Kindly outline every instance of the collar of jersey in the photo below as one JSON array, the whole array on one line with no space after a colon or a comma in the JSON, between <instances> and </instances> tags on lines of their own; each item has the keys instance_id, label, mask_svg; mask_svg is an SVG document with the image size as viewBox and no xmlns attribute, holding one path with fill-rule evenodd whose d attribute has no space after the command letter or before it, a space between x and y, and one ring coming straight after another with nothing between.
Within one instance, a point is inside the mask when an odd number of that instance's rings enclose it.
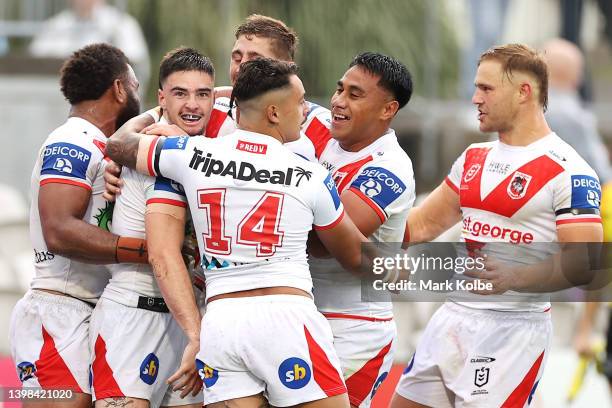
<instances>
[{"instance_id":1,"label":"collar of jersey","mask_svg":"<svg viewBox=\"0 0 612 408\"><path fill-rule=\"evenodd\" d=\"M234 134L235 137L246 138L251 140L255 140L259 143L273 144L274 143L281 145L282 143L278 140L271 136L254 132L244 130L240 129L237 129Z\"/></svg>"},{"instance_id":2,"label":"collar of jersey","mask_svg":"<svg viewBox=\"0 0 612 408\"><path fill-rule=\"evenodd\" d=\"M526 146L515 146L506 144L498 140L499 146L502 150L511 151L528 151L535 150L539 148L544 144L548 143L552 137L557 136L553 131L547 135L533 142Z\"/></svg>"}]
</instances>

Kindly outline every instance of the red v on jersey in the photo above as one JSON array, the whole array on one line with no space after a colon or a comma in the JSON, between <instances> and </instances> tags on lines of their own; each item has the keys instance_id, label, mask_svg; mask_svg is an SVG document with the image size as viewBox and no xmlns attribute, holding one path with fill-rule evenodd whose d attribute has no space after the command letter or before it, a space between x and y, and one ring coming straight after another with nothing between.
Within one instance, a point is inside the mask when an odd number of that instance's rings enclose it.
<instances>
[{"instance_id":1,"label":"red v on jersey","mask_svg":"<svg viewBox=\"0 0 612 408\"><path fill-rule=\"evenodd\" d=\"M485 163L490 148L475 148L467 151L459 190L461 207L481 209L507 217L511 217L518 211L532 198L551 180L563 171L563 167L546 155L539 156L515 170L492 190L483 200L481 196L481 181ZM515 193L516 197L512 197L510 193ZM517 183L516 187L511 183Z\"/></svg>"},{"instance_id":2,"label":"red v on jersey","mask_svg":"<svg viewBox=\"0 0 612 408\"><path fill-rule=\"evenodd\" d=\"M367 163L373 160L372 156L368 154L368 156L360 160L346 165L336 170L332 176L337 187L338 192L341 193L345 190L348 185L354 178L359 170Z\"/></svg>"}]
</instances>

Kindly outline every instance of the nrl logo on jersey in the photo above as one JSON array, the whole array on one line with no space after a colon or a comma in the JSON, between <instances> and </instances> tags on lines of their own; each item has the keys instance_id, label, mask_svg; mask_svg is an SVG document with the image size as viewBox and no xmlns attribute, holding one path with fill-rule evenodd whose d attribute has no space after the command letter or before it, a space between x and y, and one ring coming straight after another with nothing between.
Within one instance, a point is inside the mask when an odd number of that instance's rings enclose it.
<instances>
[{"instance_id":1,"label":"nrl logo on jersey","mask_svg":"<svg viewBox=\"0 0 612 408\"><path fill-rule=\"evenodd\" d=\"M526 193L531 180L532 180L532 176L526 174L518 171L517 171L511 176L511 180L508 185L507 190L508 195L513 199L520 199L524 197Z\"/></svg>"},{"instance_id":2,"label":"nrl logo on jersey","mask_svg":"<svg viewBox=\"0 0 612 408\"><path fill-rule=\"evenodd\" d=\"M240 181L254 181L260 183L264 183L277 184L290 186L294 180L297 188L305 177L309 181L313 173L298 166L294 168L290 167L284 171L280 170L276 170L272 171L264 169L257 169L253 164L246 162L237 162L233 160L226 162L213 158L211 153L207 153L204 157L203 151L196 148L193 148L194 153L189 163L189 167L195 170L201 171L205 176L209 177L212 175L228 176Z\"/></svg>"},{"instance_id":3,"label":"nrl logo on jersey","mask_svg":"<svg viewBox=\"0 0 612 408\"><path fill-rule=\"evenodd\" d=\"M478 173L481 168L481 164L475 163L477 164L472 164L472 165L465 174L463 180L466 183L470 182Z\"/></svg>"}]
</instances>

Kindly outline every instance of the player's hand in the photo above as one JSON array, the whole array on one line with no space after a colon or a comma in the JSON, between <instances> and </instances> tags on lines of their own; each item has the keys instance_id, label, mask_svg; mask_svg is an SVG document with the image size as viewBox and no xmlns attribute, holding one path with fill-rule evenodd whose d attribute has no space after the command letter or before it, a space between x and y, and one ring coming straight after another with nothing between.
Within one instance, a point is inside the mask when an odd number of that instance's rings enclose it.
<instances>
[{"instance_id":1,"label":"player's hand","mask_svg":"<svg viewBox=\"0 0 612 408\"><path fill-rule=\"evenodd\" d=\"M214 94L215 98L225 97L229 98L231 97L232 89L234 89L230 86L220 86L214 88Z\"/></svg>"},{"instance_id":2,"label":"player's hand","mask_svg":"<svg viewBox=\"0 0 612 408\"><path fill-rule=\"evenodd\" d=\"M484 269L474 269L466 270L463 275L474 278L479 281L485 284L490 284L491 288L490 290L486 289L481 290L477 289L471 290L472 294L489 295L502 294L509 290L513 290L514 284L515 274L512 268L502 263L498 260L490 256L481 255L485 260L484 265Z\"/></svg>"},{"instance_id":3,"label":"player's hand","mask_svg":"<svg viewBox=\"0 0 612 408\"><path fill-rule=\"evenodd\" d=\"M185 131L179 127L175 125L155 123L150 125L143 129L141 133L149 135L164 136L175 136L188 135Z\"/></svg>"},{"instance_id":4,"label":"player's hand","mask_svg":"<svg viewBox=\"0 0 612 408\"><path fill-rule=\"evenodd\" d=\"M104 174L105 186L105 191L103 194L104 199L110 202L114 202L116 198L121 192L120 188L123 184L120 178L121 173L122 169L120 165L110 160L106 165Z\"/></svg>"},{"instance_id":5,"label":"player's hand","mask_svg":"<svg viewBox=\"0 0 612 408\"><path fill-rule=\"evenodd\" d=\"M179 368L167 381L172 387L172 391L181 391L180 397L184 399L190 392L192 396L196 396L202 389L203 385L202 380L199 375L195 363L197 354L199 350L199 340L193 340L188 343L183 354L182 360Z\"/></svg>"},{"instance_id":6,"label":"player's hand","mask_svg":"<svg viewBox=\"0 0 612 408\"><path fill-rule=\"evenodd\" d=\"M589 333L584 333L579 330L575 337L573 342L573 346L576 352L582 357L587 357L589 358L594 356L593 343L592 345L591 337Z\"/></svg>"}]
</instances>

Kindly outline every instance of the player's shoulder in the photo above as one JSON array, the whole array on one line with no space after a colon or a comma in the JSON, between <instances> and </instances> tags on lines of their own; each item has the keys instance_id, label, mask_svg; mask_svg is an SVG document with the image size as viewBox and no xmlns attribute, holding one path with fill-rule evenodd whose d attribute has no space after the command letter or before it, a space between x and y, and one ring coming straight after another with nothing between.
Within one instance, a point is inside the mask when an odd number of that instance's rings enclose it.
<instances>
[{"instance_id":1,"label":"player's shoulder","mask_svg":"<svg viewBox=\"0 0 612 408\"><path fill-rule=\"evenodd\" d=\"M493 148L499 144L499 140L495 140L493 141L470 143L465 149L463 153L467 153L468 151L475 150L487 150L487 151Z\"/></svg>"},{"instance_id":2,"label":"player's shoulder","mask_svg":"<svg viewBox=\"0 0 612 408\"><path fill-rule=\"evenodd\" d=\"M307 101L308 108L308 112L304 124L302 125L302 129L305 130L314 122L319 126L323 126L327 129L331 129L331 112L329 109L319 105L313 102Z\"/></svg>"},{"instance_id":3,"label":"player's shoulder","mask_svg":"<svg viewBox=\"0 0 612 408\"><path fill-rule=\"evenodd\" d=\"M371 167L376 166L385 168L399 175L404 175L412 177L413 173L412 162L410 158L399 143L393 131L393 133L386 136L382 143L377 144L371 152L371 161L366 163L363 167Z\"/></svg>"},{"instance_id":4,"label":"player's shoulder","mask_svg":"<svg viewBox=\"0 0 612 408\"><path fill-rule=\"evenodd\" d=\"M52 150L57 153L69 156L75 159L79 159L95 157L101 159L104 155L106 144L106 137L96 126L81 118L71 117L63 124L52 131L44 142L45 154Z\"/></svg>"},{"instance_id":5,"label":"player's shoulder","mask_svg":"<svg viewBox=\"0 0 612 408\"><path fill-rule=\"evenodd\" d=\"M230 111L230 98L228 97L216 97L215 100L213 107L214 110L222 111L222 112L226 113Z\"/></svg>"},{"instance_id":6,"label":"player's shoulder","mask_svg":"<svg viewBox=\"0 0 612 408\"><path fill-rule=\"evenodd\" d=\"M551 136L549 141L544 147L547 156L553 160L563 168L566 173L573 174L583 174L593 176L596 174L590 165L578 154L574 148L555 134Z\"/></svg>"}]
</instances>

